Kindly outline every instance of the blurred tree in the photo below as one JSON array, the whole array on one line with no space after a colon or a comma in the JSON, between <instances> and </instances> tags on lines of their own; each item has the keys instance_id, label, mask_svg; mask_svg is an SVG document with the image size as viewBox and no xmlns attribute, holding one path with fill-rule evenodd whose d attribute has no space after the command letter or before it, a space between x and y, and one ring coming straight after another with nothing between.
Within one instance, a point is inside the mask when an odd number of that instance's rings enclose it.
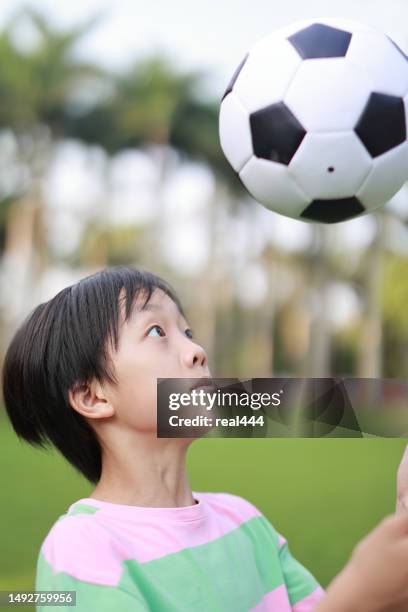
<instances>
[{"instance_id":1,"label":"blurred tree","mask_svg":"<svg viewBox=\"0 0 408 612\"><path fill-rule=\"evenodd\" d=\"M408 312L407 308L408 298L408 256L388 253L385 259L384 268L384 279L381 298L384 316L385 357L384 362L384 377L392 377L408 378Z\"/></svg>"},{"instance_id":2,"label":"blurred tree","mask_svg":"<svg viewBox=\"0 0 408 612\"><path fill-rule=\"evenodd\" d=\"M381 378L383 373L383 351L381 297L382 292L383 264L385 244L385 226L386 218L389 213L382 209L373 213L376 224L376 230L370 245L363 255L362 266L362 276L363 316L360 324L357 375L363 378Z\"/></svg>"},{"instance_id":3,"label":"blurred tree","mask_svg":"<svg viewBox=\"0 0 408 612\"><path fill-rule=\"evenodd\" d=\"M309 271L311 290L311 328L309 338L308 364L307 371L308 376L319 378L330 376L331 365L330 361L331 335L328 295L330 276L330 235L331 227L320 224L313 224L313 247L306 259L309 264Z\"/></svg>"},{"instance_id":4,"label":"blurred tree","mask_svg":"<svg viewBox=\"0 0 408 612\"><path fill-rule=\"evenodd\" d=\"M4 250L2 260L3 272L10 281L5 286L22 292L22 311L28 307L24 300L34 297L42 275L47 265L47 240L45 224L45 207L43 189L43 180L53 154L56 141L63 137L66 112L79 88L85 80L94 79L101 76L101 70L95 66L79 60L74 53L76 46L94 23L94 19L64 30L57 30L41 13L31 9L25 9L14 16L0 34L0 130L10 130L16 146L16 163L22 174L18 190L24 189L22 194L9 194L10 204L6 215L1 215ZM34 35L32 45L27 50L19 37L19 28L23 22L30 27ZM5 313L2 337L5 341L6 332L22 314L13 309ZM24 276L24 283L16 284L17 274ZM7 309L7 299L2 306Z\"/></svg>"}]
</instances>

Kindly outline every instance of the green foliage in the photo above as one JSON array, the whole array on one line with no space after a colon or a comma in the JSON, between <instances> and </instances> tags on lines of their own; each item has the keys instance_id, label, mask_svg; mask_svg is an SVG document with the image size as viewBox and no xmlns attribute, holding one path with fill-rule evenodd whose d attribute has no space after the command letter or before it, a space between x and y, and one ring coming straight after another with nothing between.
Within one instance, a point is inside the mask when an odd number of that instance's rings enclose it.
<instances>
[{"instance_id":1,"label":"green foliage","mask_svg":"<svg viewBox=\"0 0 408 612\"><path fill-rule=\"evenodd\" d=\"M76 265L92 264L97 265L100 263L111 266L120 265L128 265L130 261L136 261L141 257L143 233L142 228L134 225L125 225L113 226L102 223L98 225L87 226L78 249Z\"/></svg>"},{"instance_id":2,"label":"green foliage","mask_svg":"<svg viewBox=\"0 0 408 612\"><path fill-rule=\"evenodd\" d=\"M384 272L383 293L382 297L384 318L389 328L396 332L397 336L408 339L408 256L389 254L386 259Z\"/></svg>"},{"instance_id":3,"label":"green foliage","mask_svg":"<svg viewBox=\"0 0 408 612\"><path fill-rule=\"evenodd\" d=\"M65 114L70 103L70 99L75 89L87 79L101 74L101 70L95 66L79 60L74 53L77 45L93 24L95 19L59 32L37 11L27 9L17 14L0 36L0 127L10 127L17 132L31 131L38 125L46 125L57 133L61 131ZM13 31L23 19L28 20L38 35L38 42L30 52L21 51L13 40Z\"/></svg>"},{"instance_id":4,"label":"green foliage","mask_svg":"<svg viewBox=\"0 0 408 612\"><path fill-rule=\"evenodd\" d=\"M340 330L335 333L333 337L333 343L332 366L331 370L334 375L347 376L351 376L356 372L357 364L358 340L359 331L358 329L358 325L354 324Z\"/></svg>"},{"instance_id":5,"label":"green foliage","mask_svg":"<svg viewBox=\"0 0 408 612\"><path fill-rule=\"evenodd\" d=\"M117 117L117 127L122 136L124 145L134 145L134 140L156 144L168 144L169 140L168 135L175 109L181 100L191 99L199 81L199 75L192 73L182 74L164 58L156 56L138 62L126 73L117 80L117 96L113 107Z\"/></svg>"}]
</instances>

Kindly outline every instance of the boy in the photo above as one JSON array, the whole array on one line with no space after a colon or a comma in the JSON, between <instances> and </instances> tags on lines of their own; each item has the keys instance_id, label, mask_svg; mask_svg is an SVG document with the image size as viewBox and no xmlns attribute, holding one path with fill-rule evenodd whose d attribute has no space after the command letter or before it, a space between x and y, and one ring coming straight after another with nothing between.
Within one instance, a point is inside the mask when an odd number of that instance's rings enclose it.
<instances>
[{"instance_id":1,"label":"boy","mask_svg":"<svg viewBox=\"0 0 408 612\"><path fill-rule=\"evenodd\" d=\"M48 440L95 486L89 497L77 500L53 525L39 550L35 590L76 591L76 610L90 612L141 610L170 611L260 611L295 612L349 610L384 610L388 607L361 608L376 584L376 604L388 605L396 591L405 606L408 601L400 592L408 577L398 573L400 567L408 564L408 553L394 546L408 531L408 520L405 514L396 519L389 519L367 538L325 594L313 575L292 557L286 541L256 507L242 497L226 493L197 492L190 489L186 468L186 454L192 438L156 438L156 378L195 378L211 376L205 352L195 341L180 302L171 287L156 275L121 266L96 273L59 292L53 299L38 306L19 328L6 353L3 375L3 391L7 412L17 434L32 444L42 446ZM395 565L393 590L381 580L382 573ZM377 550L383 551L385 540L389 551L385 561L370 562ZM55 609L38 605L37 610Z\"/></svg>"}]
</instances>

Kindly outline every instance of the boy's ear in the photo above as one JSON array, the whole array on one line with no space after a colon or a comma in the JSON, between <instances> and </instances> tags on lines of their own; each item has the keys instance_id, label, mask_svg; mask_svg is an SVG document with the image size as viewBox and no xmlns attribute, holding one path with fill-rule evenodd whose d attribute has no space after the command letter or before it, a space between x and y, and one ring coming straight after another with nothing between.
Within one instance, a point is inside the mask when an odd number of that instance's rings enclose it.
<instances>
[{"instance_id":1,"label":"boy's ear","mask_svg":"<svg viewBox=\"0 0 408 612\"><path fill-rule=\"evenodd\" d=\"M88 418L104 418L112 416L114 413L114 407L109 401L100 383L94 379L92 381L84 383L79 383L71 388L68 393L70 403L73 409Z\"/></svg>"}]
</instances>

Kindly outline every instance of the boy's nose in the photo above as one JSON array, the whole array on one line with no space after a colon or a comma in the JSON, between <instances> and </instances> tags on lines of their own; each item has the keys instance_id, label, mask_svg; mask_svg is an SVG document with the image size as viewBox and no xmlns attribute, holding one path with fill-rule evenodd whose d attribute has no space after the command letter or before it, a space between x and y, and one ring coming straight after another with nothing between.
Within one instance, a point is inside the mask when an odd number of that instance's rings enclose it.
<instances>
[{"instance_id":1,"label":"boy's nose","mask_svg":"<svg viewBox=\"0 0 408 612\"><path fill-rule=\"evenodd\" d=\"M208 359L205 350L201 346L197 344L193 345L192 346L190 342L190 346L184 350L183 357L184 365L190 369L199 367L208 369Z\"/></svg>"}]
</instances>

